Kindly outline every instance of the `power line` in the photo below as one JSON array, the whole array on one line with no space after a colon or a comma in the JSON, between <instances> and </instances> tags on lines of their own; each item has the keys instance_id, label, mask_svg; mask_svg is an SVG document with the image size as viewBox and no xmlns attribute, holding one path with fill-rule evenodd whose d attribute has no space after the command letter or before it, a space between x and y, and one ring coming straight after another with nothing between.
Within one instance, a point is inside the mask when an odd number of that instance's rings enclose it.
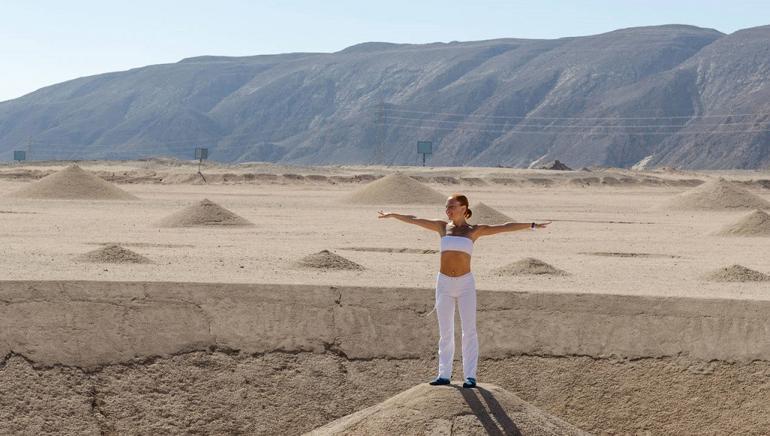
<instances>
[{"instance_id":1,"label":"power line","mask_svg":"<svg viewBox=\"0 0 770 436\"><path fill-rule=\"evenodd\" d=\"M749 121L738 121L725 118L758 117L770 117L770 113L745 113L652 117L564 117L508 116L426 111L403 109L384 103L375 105L375 160L383 158L386 146L386 129L390 127L429 130L498 133L529 135L559 135L620 136L724 134L759 133L770 131L765 124L770 123L770 119ZM120 148L98 153L106 156L113 155L149 154L156 155L160 153L179 154L189 152L196 146L207 143L216 146L223 141L235 141L262 136L254 133L234 134L165 141L132 143L126 142L78 144L29 139L26 145L31 154L33 146L45 146L41 154L66 154L71 156L86 152L90 149L116 147ZM683 120L683 124L602 124L598 125L582 124L565 124L558 121L577 122L598 121L619 122L633 120ZM341 108L333 114L339 119L352 113L363 113L361 109ZM257 145L274 142L260 138L247 145ZM753 126L755 128L723 130L719 127ZM462 120L434 119L439 116L467 118ZM537 120L556 122L547 124L532 124ZM691 129L686 131L661 131L665 129L683 129ZM702 120L717 120L721 118L726 121L698 122ZM521 121L511 125L504 120ZM701 130L712 126L718 128L711 130ZM427 123L436 125L414 125ZM428 116L419 118L418 114ZM624 131L610 132L615 129Z\"/></svg>"},{"instance_id":2,"label":"power line","mask_svg":"<svg viewBox=\"0 0 770 436\"><path fill-rule=\"evenodd\" d=\"M117 143L96 143L82 144L72 143L52 142L44 140L31 140L30 143L39 145L58 146L66 147L71 146L79 146L80 148L99 147L121 147L120 151L129 151L140 150L144 148L149 149L153 149L157 147L161 147L171 150L187 150L196 147L198 144L256 135L251 134L249 135L241 135L201 138L182 140L175 140L159 142L144 142L135 145L129 142ZM260 141L256 144L262 144L271 141ZM180 144L174 145L169 146L169 144Z\"/></svg>"},{"instance_id":3,"label":"power line","mask_svg":"<svg viewBox=\"0 0 770 436\"><path fill-rule=\"evenodd\" d=\"M494 133L517 134L550 135L578 135L580 134L590 136L636 136L659 135L680 135L684 136L702 134L736 134L749 133L770 132L770 129L731 130L731 131L710 130L692 131L683 132L679 131L673 132L593 132L590 131L566 132L529 131L517 130L515 128L503 130L499 129L488 129L456 127L426 126L403 124L388 124L388 127L401 127L430 130L438 130L453 131L457 130L465 132L483 132Z\"/></svg>"},{"instance_id":4,"label":"power line","mask_svg":"<svg viewBox=\"0 0 770 436\"><path fill-rule=\"evenodd\" d=\"M467 124L473 125L494 126L528 127L539 128L635 128L676 128L687 127L687 124L649 125L583 125L533 124L519 123L515 124L496 122L481 122L458 120L441 120L425 118L399 117L386 115L385 119L414 121L447 123L451 123L460 125ZM711 123L698 123L697 127L718 126L743 125L753 125L770 122L770 120L765 121L737 122Z\"/></svg>"},{"instance_id":5,"label":"power line","mask_svg":"<svg viewBox=\"0 0 770 436\"><path fill-rule=\"evenodd\" d=\"M743 117L751 116L762 117L770 116L770 113L743 113L723 114L701 115L666 116L650 117L542 117L525 115L519 116L510 116L458 113L412 110L387 107L387 111L404 113L463 117L475 117L499 119L520 119L543 120L654 120L658 119L662 120L677 119L703 119L720 118Z\"/></svg>"},{"instance_id":6,"label":"power line","mask_svg":"<svg viewBox=\"0 0 770 436\"><path fill-rule=\"evenodd\" d=\"M595 128L669 128L686 127L686 124L654 125L620 125L614 126L598 125L528 124L529 120L578 121L602 120L609 121L650 120L672 120L679 119L693 121L701 119L707 119L754 116L759 117L770 117L770 113L744 113L713 115L676 116L658 117L546 117L524 116L504 116L422 111L403 109L397 109L381 102L375 108L375 125L380 126L381 124L399 126L395 124L384 123L387 120L433 122L444 124L453 123L457 125L475 125L485 127L500 127L506 124L493 121L449 120L442 120L419 118L407 114L420 114L441 116L475 118L499 120L525 120L510 128L540 128L547 129L562 128L566 129ZM133 145L129 142L97 143L85 144L80 147L114 147L119 146L124 152L135 151L142 147L148 148L163 147L171 151L176 150L172 146L176 144L183 144L179 150L183 150L201 143L238 140L246 138L252 138L259 135L252 133L203 137L190 139L149 142ZM729 121L718 123L698 123L698 127L713 126L751 125L752 124L770 122L769 118L763 121ZM40 145L70 147L78 144L29 139L28 147L34 144ZM357 113L362 111L351 108L338 110L335 115L339 117L344 114ZM377 148L381 148L384 144L384 136L382 130L377 130L376 135L380 143ZM253 144L270 143L274 141L261 139ZM747 132L756 132L759 130L743 130ZM397 115L401 112L408 116ZM395 116L387 112L396 112ZM377 154L383 152L379 150Z\"/></svg>"}]
</instances>

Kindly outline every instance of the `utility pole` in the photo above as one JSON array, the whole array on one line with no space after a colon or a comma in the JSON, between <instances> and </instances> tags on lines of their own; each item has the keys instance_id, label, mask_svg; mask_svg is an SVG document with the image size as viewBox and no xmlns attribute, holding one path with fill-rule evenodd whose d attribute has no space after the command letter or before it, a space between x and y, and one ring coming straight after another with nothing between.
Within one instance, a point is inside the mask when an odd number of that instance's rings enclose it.
<instances>
[{"instance_id":1,"label":"utility pole","mask_svg":"<svg viewBox=\"0 0 770 436\"><path fill-rule=\"evenodd\" d=\"M374 149L373 164L380 164L384 162L385 140L385 106L384 102L380 102L375 108L374 118L375 130L375 144Z\"/></svg>"},{"instance_id":2,"label":"utility pole","mask_svg":"<svg viewBox=\"0 0 770 436\"><path fill-rule=\"evenodd\" d=\"M207 182L205 177L201 171L202 162L208 157L208 148L196 147L195 150L195 158L199 160L198 165L198 173L201 177L206 184Z\"/></svg>"}]
</instances>

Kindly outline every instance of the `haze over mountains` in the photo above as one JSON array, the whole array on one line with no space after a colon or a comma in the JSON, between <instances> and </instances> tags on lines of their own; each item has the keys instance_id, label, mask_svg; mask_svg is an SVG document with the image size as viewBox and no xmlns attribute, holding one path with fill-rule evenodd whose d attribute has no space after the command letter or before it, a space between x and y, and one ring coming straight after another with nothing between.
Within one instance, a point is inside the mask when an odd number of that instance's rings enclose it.
<instances>
[{"instance_id":1,"label":"haze over mountains","mask_svg":"<svg viewBox=\"0 0 770 436\"><path fill-rule=\"evenodd\" d=\"M618 30L600 35L552 40L497 39L488 41L423 44L363 43L335 53L299 53L245 57L204 57L81 78L48 87L0 105L0 159L11 160L13 150L29 150L30 159L114 159L164 155L191 159L194 146L210 148L210 159L225 161L263 161L300 164L368 163L381 164L416 164L416 140L434 140L433 165L500 165L524 167L558 158L573 167L600 165L629 167L643 160L649 166L667 165L688 168L765 168L770 166L770 25L727 34L682 24Z\"/></svg>"}]
</instances>

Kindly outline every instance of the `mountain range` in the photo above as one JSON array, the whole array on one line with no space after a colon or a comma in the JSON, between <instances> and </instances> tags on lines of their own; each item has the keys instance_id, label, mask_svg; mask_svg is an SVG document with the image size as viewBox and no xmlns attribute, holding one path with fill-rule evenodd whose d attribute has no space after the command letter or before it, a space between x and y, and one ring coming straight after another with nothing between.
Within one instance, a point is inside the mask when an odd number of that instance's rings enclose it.
<instances>
[{"instance_id":1,"label":"mountain range","mask_svg":"<svg viewBox=\"0 0 770 436\"><path fill-rule=\"evenodd\" d=\"M726 33L682 24L622 29L598 35L555 39L500 39L483 41L422 44L362 43L335 53L299 53L237 57L206 56L81 78L56 84L0 104L0 159L11 160L13 150L27 150L29 159L118 159L164 156L192 159L194 147L208 147L210 159L228 162L261 161L295 164L418 164L417 141L432 141L434 151L428 158L429 165L533 167L556 158L573 167L596 165L627 167L667 166L708 169L770 167L770 25Z\"/></svg>"}]
</instances>

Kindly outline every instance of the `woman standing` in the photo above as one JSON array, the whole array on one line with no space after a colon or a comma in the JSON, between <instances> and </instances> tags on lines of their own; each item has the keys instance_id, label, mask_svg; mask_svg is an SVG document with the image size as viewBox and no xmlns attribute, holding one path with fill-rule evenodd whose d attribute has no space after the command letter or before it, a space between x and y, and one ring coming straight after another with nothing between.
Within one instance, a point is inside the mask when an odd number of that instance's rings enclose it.
<instances>
[{"instance_id":1,"label":"woman standing","mask_svg":"<svg viewBox=\"0 0 770 436\"><path fill-rule=\"evenodd\" d=\"M470 225L465 221L472 216L467 197L459 194L455 194L446 199L446 215L449 221L424 219L409 215L379 212L379 218L393 218L437 232L441 237L440 250L441 254L440 271L437 278L435 304L439 327L439 365L437 378L430 382L431 385L446 385L450 384L454 351L454 314L456 302L460 313L462 332L462 352L464 379L463 388L472 388L476 386L476 373L478 357L478 341L476 327L476 295L475 282L471 269L471 257L474 243L479 237L526 229L545 228L549 223L508 223L500 225Z\"/></svg>"}]
</instances>

